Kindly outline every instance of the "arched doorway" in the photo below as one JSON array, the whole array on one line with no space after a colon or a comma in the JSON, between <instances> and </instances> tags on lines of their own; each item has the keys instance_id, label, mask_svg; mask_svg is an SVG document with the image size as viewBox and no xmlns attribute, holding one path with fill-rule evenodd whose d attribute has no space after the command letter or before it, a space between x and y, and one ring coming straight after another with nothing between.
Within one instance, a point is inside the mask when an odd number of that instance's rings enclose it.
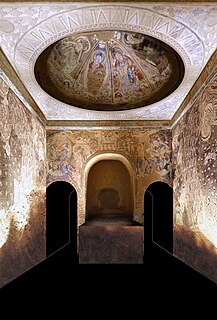
<instances>
[{"instance_id":1,"label":"arched doorway","mask_svg":"<svg viewBox=\"0 0 217 320\"><path fill-rule=\"evenodd\" d=\"M172 188L168 184L161 182L154 182L148 187L145 193L144 198L144 240L146 243L152 241L156 243L168 251L168 252L173 253L173 195Z\"/></svg>"},{"instance_id":2,"label":"arched doorway","mask_svg":"<svg viewBox=\"0 0 217 320\"><path fill-rule=\"evenodd\" d=\"M66 182L62 181L54 182L47 187L46 194L46 252L47 256L48 256L70 242L73 249L74 254L76 254L77 250L77 195L76 191L72 185Z\"/></svg>"},{"instance_id":3,"label":"arched doorway","mask_svg":"<svg viewBox=\"0 0 217 320\"><path fill-rule=\"evenodd\" d=\"M88 162L85 168L84 173L86 189L86 216L85 223L79 227L79 264L142 264L143 260L143 228L137 222L133 221L134 205L134 173L130 162L122 155L109 153L95 156Z\"/></svg>"},{"instance_id":4,"label":"arched doorway","mask_svg":"<svg viewBox=\"0 0 217 320\"><path fill-rule=\"evenodd\" d=\"M114 218L124 216L133 219L133 195L131 182L131 178L127 168L121 161L117 160L101 160L97 162L90 168L87 181L87 195L86 216L87 220L97 216L100 217L111 216Z\"/></svg>"}]
</instances>

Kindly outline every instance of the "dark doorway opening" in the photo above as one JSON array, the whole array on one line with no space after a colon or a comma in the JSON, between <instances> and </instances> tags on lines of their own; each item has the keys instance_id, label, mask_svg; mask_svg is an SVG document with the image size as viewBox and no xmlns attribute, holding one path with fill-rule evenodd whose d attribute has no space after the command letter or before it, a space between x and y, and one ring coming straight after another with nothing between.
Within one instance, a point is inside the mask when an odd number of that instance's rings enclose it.
<instances>
[{"instance_id":1,"label":"dark doorway opening","mask_svg":"<svg viewBox=\"0 0 217 320\"><path fill-rule=\"evenodd\" d=\"M165 249L172 254L173 252L173 193L172 189L168 184L161 182L153 182L147 189L144 196L144 242L147 243L154 242Z\"/></svg>"},{"instance_id":2,"label":"dark doorway opening","mask_svg":"<svg viewBox=\"0 0 217 320\"><path fill-rule=\"evenodd\" d=\"M76 191L72 185L66 182L62 181L54 182L47 187L46 194L46 255L48 256L58 250L62 247L69 243L72 248L72 254L77 256L77 195Z\"/></svg>"}]
</instances>

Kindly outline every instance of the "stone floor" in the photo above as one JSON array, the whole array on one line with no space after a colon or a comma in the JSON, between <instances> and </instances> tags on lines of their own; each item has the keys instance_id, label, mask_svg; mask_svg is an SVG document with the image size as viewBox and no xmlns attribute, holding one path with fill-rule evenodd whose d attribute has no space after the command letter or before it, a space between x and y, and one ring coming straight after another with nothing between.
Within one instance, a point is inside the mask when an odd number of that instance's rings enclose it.
<instances>
[{"instance_id":1,"label":"stone floor","mask_svg":"<svg viewBox=\"0 0 217 320\"><path fill-rule=\"evenodd\" d=\"M132 218L128 216L113 214L105 214L101 215L91 216L83 225L79 227L79 263L82 264L143 264L143 227L136 222L132 220Z\"/></svg>"},{"instance_id":2,"label":"stone floor","mask_svg":"<svg viewBox=\"0 0 217 320\"><path fill-rule=\"evenodd\" d=\"M89 217L86 221L84 225L87 226L103 226L108 225L127 226L139 226L140 224L132 220L132 218L128 216L123 215L111 214L105 214L101 215L93 215Z\"/></svg>"}]
</instances>

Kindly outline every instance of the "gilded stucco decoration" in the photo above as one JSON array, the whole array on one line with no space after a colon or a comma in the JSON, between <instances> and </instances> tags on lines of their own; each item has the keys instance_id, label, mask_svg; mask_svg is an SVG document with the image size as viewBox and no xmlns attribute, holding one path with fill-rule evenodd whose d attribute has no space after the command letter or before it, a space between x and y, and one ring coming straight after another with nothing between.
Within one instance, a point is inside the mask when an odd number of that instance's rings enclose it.
<instances>
[{"instance_id":1,"label":"gilded stucco decoration","mask_svg":"<svg viewBox=\"0 0 217 320\"><path fill-rule=\"evenodd\" d=\"M176 3L163 6L157 3L129 3L124 5L120 3L77 3L51 4L53 5L35 3L18 5L14 4L2 4L0 18L3 22L0 36L3 50L6 54L47 119L52 120L160 120L171 120L213 52L216 48L217 25L215 21L217 14L216 6L211 4L206 6L200 6L199 10L196 5L182 4ZM59 40L68 37L74 37L78 34L90 32L96 33L111 29L115 31L143 34L163 42L175 50L183 60L185 71L183 80L175 91L157 103L153 103L144 107L129 109L124 112L112 111L103 111L105 112L86 110L57 100L41 89L35 78L34 69L36 60L44 50ZM88 42L84 49L88 51ZM104 59L101 64L105 63ZM12 32L12 24L14 29Z\"/></svg>"},{"instance_id":2,"label":"gilded stucco decoration","mask_svg":"<svg viewBox=\"0 0 217 320\"><path fill-rule=\"evenodd\" d=\"M7 83L0 77L0 181L0 253L1 257L0 280L0 285L3 285L45 258L45 199L46 177L45 157L46 137L45 130L42 126L31 114L15 94L9 87Z\"/></svg>"},{"instance_id":3,"label":"gilded stucco decoration","mask_svg":"<svg viewBox=\"0 0 217 320\"><path fill-rule=\"evenodd\" d=\"M155 181L164 181L172 186L171 155L171 135L169 130L144 130L95 130L87 131L83 130L79 131L56 131L48 130L47 135L47 183L62 180L70 182L75 187L78 194L78 218L79 224L83 223L85 218L86 192L86 187L84 173L84 168L93 157L105 153L113 154L115 160L115 154L119 154L125 157L132 165L134 171L135 187L135 200L134 219L140 222L143 220L144 207L144 193L148 185Z\"/></svg>"}]
</instances>

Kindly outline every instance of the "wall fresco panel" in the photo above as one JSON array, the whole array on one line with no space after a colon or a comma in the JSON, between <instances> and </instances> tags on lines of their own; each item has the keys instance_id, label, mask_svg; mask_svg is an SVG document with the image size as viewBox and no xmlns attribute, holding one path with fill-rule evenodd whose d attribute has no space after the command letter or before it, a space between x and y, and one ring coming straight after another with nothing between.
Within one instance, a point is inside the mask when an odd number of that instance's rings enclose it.
<instances>
[{"instance_id":1,"label":"wall fresco panel","mask_svg":"<svg viewBox=\"0 0 217 320\"><path fill-rule=\"evenodd\" d=\"M35 119L5 82L0 77L0 181L0 256L1 260L0 277L0 286L4 285L40 261L45 258L45 190L46 184L45 161L46 136L45 130L39 122Z\"/></svg>"},{"instance_id":2,"label":"wall fresco panel","mask_svg":"<svg viewBox=\"0 0 217 320\"><path fill-rule=\"evenodd\" d=\"M174 221L175 227L174 240L174 251L176 255L200 272L217 282L217 178L216 162L217 154L217 70L215 70L209 75L210 80L191 108L185 115L173 130L173 164L175 173L173 185L174 187Z\"/></svg>"},{"instance_id":3,"label":"wall fresco panel","mask_svg":"<svg viewBox=\"0 0 217 320\"><path fill-rule=\"evenodd\" d=\"M95 156L104 153L117 153L122 155L128 159L132 165L134 170L135 190L135 200L134 219L143 223L144 201L144 192L150 183L157 181L162 181L172 185L171 144L171 132L168 130L155 130L128 129L124 130L95 130L87 131L83 130L63 131L59 131L47 130L47 183L62 180L70 182L76 188L78 195L78 221L82 222L85 214L86 192L84 181L85 178L83 174L85 167L89 160Z\"/></svg>"}]
</instances>

